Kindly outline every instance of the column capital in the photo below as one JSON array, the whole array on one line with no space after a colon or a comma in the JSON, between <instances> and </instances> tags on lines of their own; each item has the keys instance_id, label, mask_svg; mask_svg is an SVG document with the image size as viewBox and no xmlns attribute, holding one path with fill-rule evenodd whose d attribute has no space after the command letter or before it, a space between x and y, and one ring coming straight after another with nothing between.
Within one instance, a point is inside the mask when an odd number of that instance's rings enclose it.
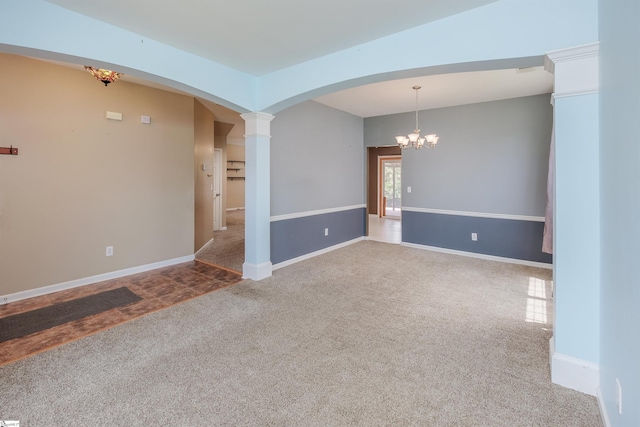
<instances>
[{"instance_id":1,"label":"column capital","mask_svg":"<svg viewBox=\"0 0 640 427\"><path fill-rule=\"evenodd\" d=\"M599 42L550 52L545 55L545 69L555 75L554 80L554 98L597 93L599 89L599 75L598 71L599 63Z\"/></svg>"},{"instance_id":2,"label":"column capital","mask_svg":"<svg viewBox=\"0 0 640 427\"><path fill-rule=\"evenodd\" d=\"M261 112L253 112L249 113L241 114L242 119L245 121L245 136L261 135L266 136L270 136L270 124L271 120L273 120L275 116L267 113Z\"/></svg>"}]
</instances>

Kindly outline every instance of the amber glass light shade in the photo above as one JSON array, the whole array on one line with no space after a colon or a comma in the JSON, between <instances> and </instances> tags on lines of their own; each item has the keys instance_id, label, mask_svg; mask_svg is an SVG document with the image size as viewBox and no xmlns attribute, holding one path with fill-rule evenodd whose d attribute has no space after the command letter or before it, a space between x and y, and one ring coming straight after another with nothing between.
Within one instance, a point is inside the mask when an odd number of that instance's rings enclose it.
<instances>
[{"instance_id":1,"label":"amber glass light shade","mask_svg":"<svg viewBox=\"0 0 640 427\"><path fill-rule=\"evenodd\" d=\"M113 71L105 69L99 68L97 69L93 67L85 66L84 68L90 73L97 79L102 82L107 86L110 83L112 83L119 79L123 74Z\"/></svg>"}]
</instances>

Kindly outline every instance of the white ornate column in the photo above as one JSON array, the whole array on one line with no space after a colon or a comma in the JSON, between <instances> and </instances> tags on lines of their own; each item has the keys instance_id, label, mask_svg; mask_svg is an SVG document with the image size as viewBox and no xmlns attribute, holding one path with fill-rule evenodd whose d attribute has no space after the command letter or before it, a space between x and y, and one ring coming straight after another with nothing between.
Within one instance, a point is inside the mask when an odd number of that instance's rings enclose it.
<instances>
[{"instance_id":1,"label":"white ornate column","mask_svg":"<svg viewBox=\"0 0 640 427\"><path fill-rule=\"evenodd\" d=\"M245 169L245 261L243 265L243 277L254 280L260 280L272 275L272 265L270 257L270 123L274 116L270 114L259 112L254 112L241 115L245 122Z\"/></svg>"},{"instance_id":2,"label":"white ornate column","mask_svg":"<svg viewBox=\"0 0 640 427\"><path fill-rule=\"evenodd\" d=\"M554 298L553 335L550 348L551 378L554 383L594 395L599 384L600 274L600 228L599 167L600 161L599 114L598 43L548 53L545 63L546 69L554 74L555 179L554 222Z\"/></svg>"}]
</instances>

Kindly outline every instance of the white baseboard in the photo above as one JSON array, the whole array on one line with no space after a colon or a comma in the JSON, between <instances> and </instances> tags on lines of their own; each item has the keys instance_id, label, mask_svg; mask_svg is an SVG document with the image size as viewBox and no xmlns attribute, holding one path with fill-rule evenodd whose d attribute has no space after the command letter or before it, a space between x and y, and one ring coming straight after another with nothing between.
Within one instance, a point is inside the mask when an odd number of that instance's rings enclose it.
<instances>
[{"instance_id":1,"label":"white baseboard","mask_svg":"<svg viewBox=\"0 0 640 427\"><path fill-rule=\"evenodd\" d=\"M206 249L214 240L214 238L211 238L208 242L201 247L195 254L194 257L197 257L199 253Z\"/></svg>"},{"instance_id":2,"label":"white baseboard","mask_svg":"<svg viewBox=\"0 0 640 427\"><path fill-rule=\"evenodd\" d=\"M47 294L73 288L118 278L139 273L194 260L194 254L186 256L158 262L130 268L97 275L56 284L46 286L1 296L0 297L1 304L3 304Z\"/></svg>"},{"instance_id":3,"label":"white baseboard","mask_svg":"<svg viewBox=\"0 0 640 427\"><path fill-rule=\"evenodd\" d=\"M553 264L516 259L496 256L477 253L444 248L403 242L400 244L407 247L438 252L463 256L487 260L530 266L540 268L551 269L553 268Z\"/></svg>"},{"instance_id":4,"label":"white baseboard","mask_svg":"<svg viewBox=\"0 0 640 427\"><path fill-rule=\"evenodd\" d=\"M249 279L253 280L258 281L271 276L273 268L271 262L267 262L255 265L251 263L245 262L242 267L243 269L243 279Z\"/></svg>"},{"instance_id":5,"label":"white baseboard","mask_svg":"<svg viewBox=\"0 0 640 427\"><path fill-rule=\"evenodd\" d=\"M599 386L599 365L594 363L555 352L554 338L550 338L550 349L551 377L552 383L578 391L595 397Z\"/></svg>"},{"instance_id":6,"label":"white baseboard","mask_svg":"<svg viewBox=\"0 0 640 427\"><path fill-rule=\"evenodd\" d=\"M596 392L596 395L604 427L611 427L611 424L609 420L608 414L605 403L604 404L604 399L602 395L601 389L598 385Z\"/></svg>"},{"instance_id":7,"label":"white baseboard","mask_svg":"<svg viewBox=\"0 0 640 427\"><path fill-rule=\"evenodd\" d=\"M229 229L225 226L223 227L222 228L221 226L220 231L226 231Z\"/></svg>"},{"instance_id":8,"label":"white baseboard","mask_svg":"<svg viewBox=\"0 0 640 427\"><path fill-rule=\"evenodd\" d=\"M366 239L366 235L355 239L351 240L335 245L313 252L294 258L278 263L273 265L273 270L276 270L313 257L327 253L332 251L358 242Z\"/></svg>"}]
</instances>

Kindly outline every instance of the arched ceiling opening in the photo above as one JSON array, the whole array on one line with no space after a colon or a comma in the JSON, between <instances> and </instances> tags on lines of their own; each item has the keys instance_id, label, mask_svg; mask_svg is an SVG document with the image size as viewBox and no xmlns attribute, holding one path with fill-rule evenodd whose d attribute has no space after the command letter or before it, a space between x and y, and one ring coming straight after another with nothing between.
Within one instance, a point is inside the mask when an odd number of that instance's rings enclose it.
<instances>
[{"instance_id":1,"label":"arched ceiling opening","mask_svg":"<svg viewBox=\"0 0 640 427\"><path fill-rule=\"evenodd\" d=\"M238 112L259 111L273 113L311 98L362 117L410 110L403 100L402 85L420 84L425 87L423 99L427 108L523 95L511 93L488 93L510 72L514 86L532 85L534 75L542 77L539 72L523 73L515 70L541 66L543 54L553 49L593 41L597 14L595 8L569 0L540 0L554 6L552 15L543 5L515 0L462 0L456 3L445 0L407 0L394 3L394 14L389 13L381 1L377 8L369 0L355 0L337 5L318 0L302 11L289 0L269 1L269 9L259 0L244 2L201 2L194 0L182 2L156 2L153 11L147 10L143 1L132 1L108 11L77 0L8 0L0 4L0 51L79 64L113 68L135 78L184 92ZM284 34L292 40L276 44L279 54L265 61L257 51ZM223 26L235 21L240 27L220 35L209 27ZM353 27L339 44L332 39L334 30L346 31L341 26ZM521 91L524 95L539 93L544 83L537 81L537 88ZM284 26L265 25L283 17L288 17ZM234 59L226 59L223 50L234 46ZM263 61L264 71L249 72L251 67ZM186 22L190 22L189 36L180 36ZM304 42L304 48L297 50L293 39ZM244 56L254 55L248 65L242 65ZM194 33L202 38L187 46ZM443 97L450 99L448 105L436 100ZM308 22L307 28L298 28L298 22ZM544 32L539 29L544 20L548 25ZM359 109L358 104L369 104L369 109ZM362 6L359 10L351 9L354 4ZM314 6L323 10L312 14ZM566 28L566 22L572 22L573 28ZM323 24L316 28L314 20Z\"/></svg>"}]
</instances>

